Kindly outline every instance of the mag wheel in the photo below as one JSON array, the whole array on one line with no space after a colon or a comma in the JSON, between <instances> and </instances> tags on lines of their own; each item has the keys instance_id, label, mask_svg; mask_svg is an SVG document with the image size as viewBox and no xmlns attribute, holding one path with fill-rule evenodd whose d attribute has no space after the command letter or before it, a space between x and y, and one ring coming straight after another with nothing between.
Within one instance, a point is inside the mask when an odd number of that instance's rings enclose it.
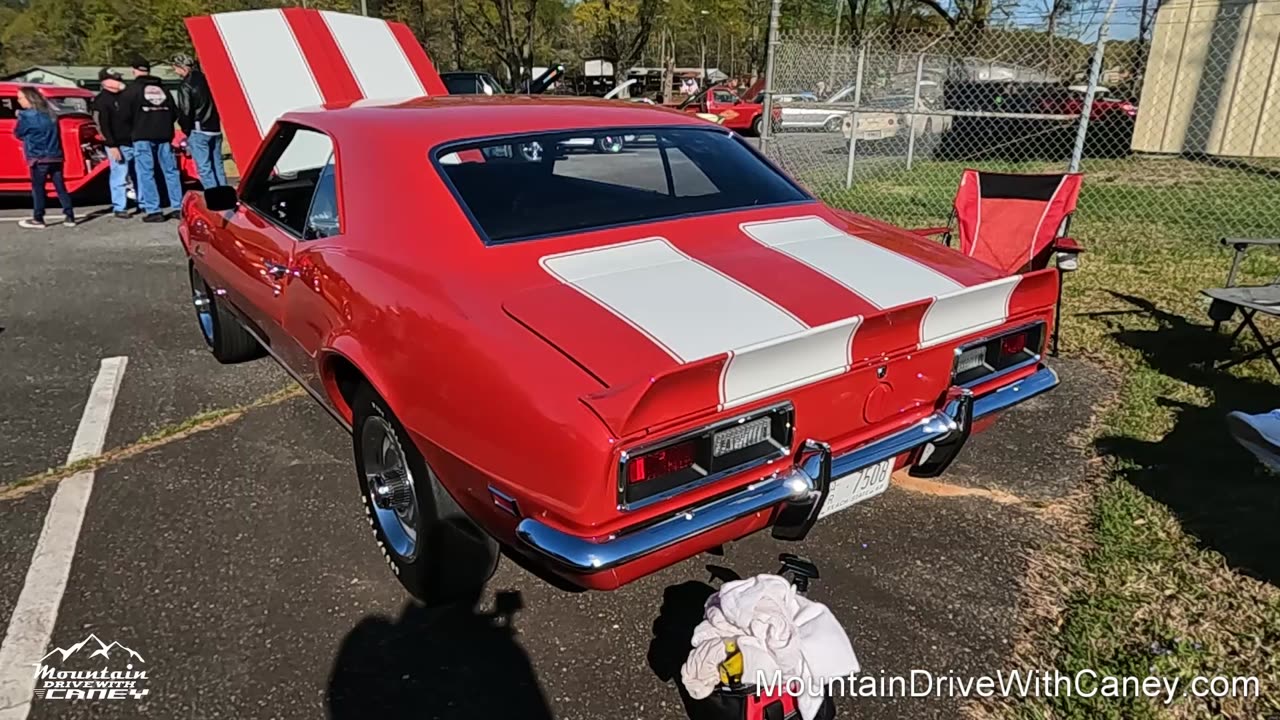
<instances>
[{"instance_id":1,"label":"mag wheel","mask_svg":"<svg viewBox=\"0 0 1280 720\"><path fill-rule=\"evenodd\" d=\"M843 118L838 115L827 120L824 127L824 131L832 133L841 131L843 123Z\"/></svg>"},{"instance_id":2,"label":"mag wheel","mask_svg":"<svg viewBox=\"0 0 1280 720\"><path fill-rule=\"evenodd\" d=\"M621 152L624 148L625 143L622 136L614 136L613 135L600 137L597 141L597 146L599 151L605 153L612 154Z\"/></svg>"},{"instance_id":3,"label":"mag wheel","mask_svg":"<svg viewBox=\"0 0 1280 720\"><path fill-rule=\"evenodd\" d=\"M496 567L498 552L497 543L474 524L448 494L393 414L367 385L359 390L354 400L353 444L362 502L376 541L393 573L409 593L424 604L435 605L474 601Z\"/></svg>"}]
</instances>

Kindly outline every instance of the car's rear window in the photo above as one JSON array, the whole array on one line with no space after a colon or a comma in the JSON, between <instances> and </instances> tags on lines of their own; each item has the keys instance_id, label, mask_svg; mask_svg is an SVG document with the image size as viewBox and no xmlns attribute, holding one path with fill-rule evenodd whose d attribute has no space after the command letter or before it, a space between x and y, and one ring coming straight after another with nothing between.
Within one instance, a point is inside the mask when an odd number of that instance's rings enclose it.
<instances>
[{"instance_id":1,"label":"car's rear window","mask_svg":"<svg viewBox=\"0 0 1280 720\"><path fill-rule=\"evenodd\" d=\"M450 145L437 152L437 163L490 244L660 219L809 200L804 192L729 133L710 127L583 131L534 134Z\"/></svg>"}]
</instances>

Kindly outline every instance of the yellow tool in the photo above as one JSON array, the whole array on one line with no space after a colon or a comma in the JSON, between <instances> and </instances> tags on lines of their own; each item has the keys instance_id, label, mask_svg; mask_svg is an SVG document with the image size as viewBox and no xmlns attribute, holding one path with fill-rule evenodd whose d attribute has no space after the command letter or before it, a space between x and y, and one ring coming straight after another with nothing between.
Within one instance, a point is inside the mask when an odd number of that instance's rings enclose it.
<instances>
[{"instance_id":1,"label":"yellow tool","mask_svg":"<svg viewBox=\"0 0 1280 720\"><path fill-rule=\"evenodd\" d=\"M744 669L743 657L734 640L725 640L726 658L718 666L721 683L727 687L736 688L741 682Z\"/></svg>"}]
</instances>

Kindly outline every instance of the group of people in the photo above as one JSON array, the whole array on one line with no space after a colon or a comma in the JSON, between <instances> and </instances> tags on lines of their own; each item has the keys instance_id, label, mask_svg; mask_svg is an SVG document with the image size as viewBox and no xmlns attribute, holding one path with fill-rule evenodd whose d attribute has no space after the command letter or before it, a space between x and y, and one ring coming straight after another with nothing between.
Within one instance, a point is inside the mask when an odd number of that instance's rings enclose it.
<instances>
[{"instance_id":1,"label":"group of people","mask_svg":"<svg viewBox=\"0 0 1280 720\"><path fill-rule=\"evenodd\" d=\"M222 158L221 120L206 79L191 57L181 53L171 60L175 72L181 79L181 85L172 94L151 71L151 62L139 57L129 63L135 79L127 85L121 75L104 68L98 73L102 89L93 102L93 113L110 159L109 180L113 214L120 219L130 218L128 188L132 183L145 222L161 222L178 217L182 192L181 179L173 146L176 126L185 134L187 150L195 161L201 184L206 188L227 184ZM76 225L75 212L62 175L63 153L56 111L34 87L20 90L18 122L14 133L23 144L24 156L32 172L33 218L19 223L22 228L44 229L46 182L52 182L64 212L66 226ZM157 175L162 179L166 197L162 200Z\"/></svg>"}]
</instances>

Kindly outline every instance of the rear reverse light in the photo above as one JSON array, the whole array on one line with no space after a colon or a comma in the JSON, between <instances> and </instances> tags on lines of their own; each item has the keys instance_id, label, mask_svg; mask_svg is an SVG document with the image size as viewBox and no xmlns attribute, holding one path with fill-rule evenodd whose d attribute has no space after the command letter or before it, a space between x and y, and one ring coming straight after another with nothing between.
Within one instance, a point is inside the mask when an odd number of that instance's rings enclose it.
<instances>
[{"instance_id":1,"label":"rear reverse light","mask_svg":"<svg viewBox=\"0 0 1280 720\"><path fill-rule=\"evenodd\" d=\"M629 509L685 491L697 485L732 475L786 455L789 451L792 437L794 412L790 404L786 403L750 413L623 453L619 472L619 506Z\"/></svg>"},{"instance_id":2,"label":"rear reverse light","mask_svg":"<svg viewBox=\"0 0 1280 720\"><path fill-rule=\"evenodd\" d=\"M957 349L953 370L953 383L960 386L972 385L982 382L1001 372L1038 360L1045 335L1043 322L964 345Z\"/></svg>"}]
</instances>

